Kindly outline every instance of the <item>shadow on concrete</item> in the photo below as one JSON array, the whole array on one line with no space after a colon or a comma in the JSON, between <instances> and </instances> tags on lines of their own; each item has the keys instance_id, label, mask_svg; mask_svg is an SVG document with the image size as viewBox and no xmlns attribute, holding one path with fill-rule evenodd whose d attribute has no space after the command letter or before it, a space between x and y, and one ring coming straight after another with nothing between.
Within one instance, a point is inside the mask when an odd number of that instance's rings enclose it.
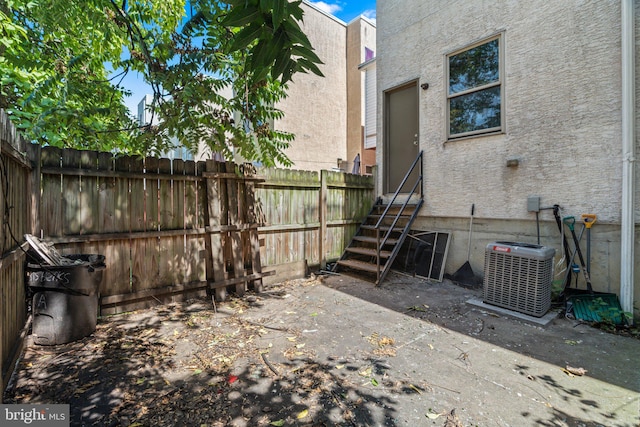
<instances>
[{"instance_id":1,"label":"shadow on concrete","mask_svg":"<svg viewBox=\"0 0 640 427\"><path fill-rule=\"evenodd\" d=\"M245 297L214 307L207 300L179 303L101 319L95 334L74 343L49 347L29 345L4 396L4 403L70 403L73 426L185 425L236 426L367 426L444 425L444 417L431 421L424 416L432 407L459 408L462 419L493 420L498 426L502 410L513 417L512 401L493 402L489 386L523 407L514 415L525 425L560 426L598 426L594 419L610 420L609 426L636 427L638 419L630 420L628 414L639 412L628 405L640 406L638 399L621 398L618 409L600 404L600 396L565 381L560 368L570 364L586 368L590 377L637 392L640 385L640 367L636 356L640 353L640 342L603 333L559 318L545 329L486 312L464 303L478 292L446 283L433 284L393 274L381 287L340 274L303 290L270 291L260 295L260 304L250 304ZM508 378L486 378L477 357L491 357L491 353L475 353L467 360L465 351L444 342L431 351L418 335L404 337L406 345L397 357L373 357L361 331L377 330L383 322L378 305L402 314L393 318L421 320L407 322L414 334L416 325L433 324L446 331L442 334L429 326L423 336L451 339L452 331L556 366L533 369L527 363L510 362L496 371ZM525 387L536 400L525 404L503 380ZM440 386L419 383L420 379L449 380L458 390ZM341 346L335 357L324 351L333 334ZM487 405L474 412L472 406L475 395ZM305 331L316 320L315 313L320 312L317 332ZM276 318L298 319L298 323L276 323ZM287 310L297 311L297 317L285 317ZM551 400L562 403L552 407L543 405ZM484 385L485 391L476 391L475 384ZM376 326L366 327L369 320L379 322ZM418 369L416 374L405 376L412 369ZM408 354L417 360L403 359ZM446 377L452 372L459 378Z\"/></svg>"},{"instance_id":2,"label":"shadow on concrete","mask_svg":"<svg viewBox=\"0 0 640 427\"><path fill-rule=\"evenodd\" d=\"M72 426L249 426L306 425L333 426L374 425L397 426L396 399L372 394L369 390L353 383L347 374L357 371L361 366L345 360L328 360L321 362L301 352L280 363L271 362L251 343L265 326L242 320L236 314L237 310L220 307L219 311L201 301L194 304L179 304L101 319L96 332L91 336L69 344L50 346L29 345L12 382L4 395L4 403L27 404L70 404ZM370 361L375 373L383 377L385 365ZM416 392L406 386L397 390L398 394Z\"/></svg>"},{"instance_id":3,"label":"shadow on concrete","mask_svg":"<svg viewBox=\"0 0 640 427\"><path fill-rule=\"evenodd\" d=\"M626 413L638 413L635 420L620 419L619 411L601 408L599 402L601 390L584 391L577 388L569 388L561 384L549 375L537 375L524 366L517 365L512 368L531 381L544 383L562 402L583 408L584 418L575 418L556 408L552 408L552 418L540 418L541 414L524 412L520 415L534 425L555 426L559 425L580 426L600 426L604 424L592 421L591 413L596 412L612 422L606 425L629 427L638 425L640 421L640 366L640 340L608 333L560 315L545 327L519 319L517 312L513 317L479 307L469 303L472 299L482 299L482 289L461 287L447 280L438 283L394 273L379 287L350 274L332 275L324 281L325 286L397 312L502 348L558 367L558 372L569 366L586 369L588 377L631 391L625 398L620 397L620 408L632 406ZM540 396L543 402L546 396Z\"/></svg>"}]
</instances>

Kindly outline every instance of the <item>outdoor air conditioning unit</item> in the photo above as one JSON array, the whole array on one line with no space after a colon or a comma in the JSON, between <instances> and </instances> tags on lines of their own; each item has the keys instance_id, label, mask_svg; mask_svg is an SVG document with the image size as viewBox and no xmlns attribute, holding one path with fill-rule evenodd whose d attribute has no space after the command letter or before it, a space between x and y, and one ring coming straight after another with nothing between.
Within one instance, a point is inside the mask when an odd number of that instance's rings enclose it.
<instances>
[{"instance_id":1,"label":"outdoor air conditioning unit","mask_svg":"<svg viewBox=\"0 0 640 427\"><path fill-rule=\"evenodd\" d=\"M487 245L485 254L484 283L484 302L537 317L544 316L551 306L551 292L553 273L553 258L555 254L555 249L534 244L497 241Z\"/></svg>"}]
</instances>

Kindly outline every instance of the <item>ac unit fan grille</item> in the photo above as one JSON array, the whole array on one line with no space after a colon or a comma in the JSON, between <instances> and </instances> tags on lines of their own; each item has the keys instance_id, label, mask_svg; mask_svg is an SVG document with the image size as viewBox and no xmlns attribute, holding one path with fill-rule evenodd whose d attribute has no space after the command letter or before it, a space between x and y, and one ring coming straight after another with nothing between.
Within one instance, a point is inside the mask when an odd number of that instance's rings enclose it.
<instances>
[{"instance_id":1,"label":"ac unit fan grille","mask_svg":"<svg viewBox=\"0 0 640 427\"><path fill-rule=\"evenodd\" d=\"M497 252L491 250L489 244L485 258L484 302L538 317L543 316L549 309L551 305L551 287L553 271L553 255L544 259L537 259L540 257L527 257L512 255L511 253Z\"/></svg>"}]
</instances>

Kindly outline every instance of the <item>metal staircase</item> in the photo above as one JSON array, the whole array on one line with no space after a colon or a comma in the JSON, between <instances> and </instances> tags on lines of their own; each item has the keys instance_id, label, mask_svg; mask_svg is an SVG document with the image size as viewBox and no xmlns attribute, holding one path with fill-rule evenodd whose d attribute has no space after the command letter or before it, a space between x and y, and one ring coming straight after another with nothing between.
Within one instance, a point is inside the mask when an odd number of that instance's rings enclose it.
<instances>
[{"instance_id":1,"label":"metal staircase","mask_svg":"<svg viewBox=\"0 0 640 427\"><path fill-rule=\"evenodd\" d=\"M420 152L401 182L393 196L388 202L379 197L368 215L359 228L342 255L335 265L333 271L343 268L367 272L375 275L376 286L382 282L389 271L423 203L422 188L423 177L422 162L423 153ZM400 193L406 184L412 187L409 193ZM414 182L410 182L415 178L414 170L419 171Z\"/></svg>"}]
</instances>

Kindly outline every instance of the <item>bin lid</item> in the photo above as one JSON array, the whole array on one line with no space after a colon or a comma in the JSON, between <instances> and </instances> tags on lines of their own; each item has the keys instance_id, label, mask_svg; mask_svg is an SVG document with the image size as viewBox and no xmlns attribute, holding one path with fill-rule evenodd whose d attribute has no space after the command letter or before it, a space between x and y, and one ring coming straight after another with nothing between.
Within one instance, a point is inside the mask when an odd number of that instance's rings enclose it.
<instances>
[{"instance_id":1,"label":"bin lid","mask_svg":"<svg viewBox=\"0 0 640 427\"><path fill-rule=\"evenodd\" d=\"M66 258L59 254L52 244L54 243L47 243L30 234L25 234L25 238L30 246L41 259L45 263L49 265L58 266L80 264L84 261L77 261Z\"/></svg>"}]
</instances>

